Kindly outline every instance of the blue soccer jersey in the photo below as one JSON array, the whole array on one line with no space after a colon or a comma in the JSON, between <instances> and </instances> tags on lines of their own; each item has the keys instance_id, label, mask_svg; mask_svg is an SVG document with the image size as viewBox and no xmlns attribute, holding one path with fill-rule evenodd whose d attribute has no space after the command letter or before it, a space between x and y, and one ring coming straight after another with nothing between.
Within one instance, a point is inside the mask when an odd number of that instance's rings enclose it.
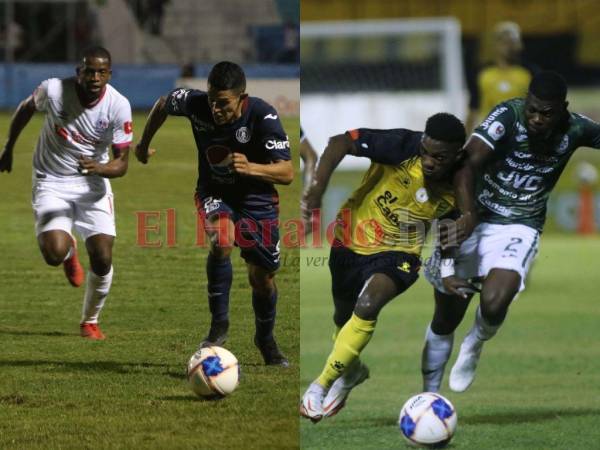
<instances>
[{"instance_id":1,"label":"blue soccer jersey","mask_svg":"<svg viewBox=\"0 0 600 450\"><path fill-rule=\"evenodd\" d=\"M267 164L280 160L290 160L290 144L276 111L273 107L261 99L254 97L247 97L243 102L241 117L232 123L223 125L216 125L211 112L207 93L199 90L179 88L174 90L168 95L166 108L168 115L185 116L190 120L198 152L198 171L197 192L202 197L213 195L219 196L233 205L260 206L278 203L278 194L273 184L256 178L236 174L231 166L233 152L245 154L249 162Z\"/></svg>"}]
</instances>

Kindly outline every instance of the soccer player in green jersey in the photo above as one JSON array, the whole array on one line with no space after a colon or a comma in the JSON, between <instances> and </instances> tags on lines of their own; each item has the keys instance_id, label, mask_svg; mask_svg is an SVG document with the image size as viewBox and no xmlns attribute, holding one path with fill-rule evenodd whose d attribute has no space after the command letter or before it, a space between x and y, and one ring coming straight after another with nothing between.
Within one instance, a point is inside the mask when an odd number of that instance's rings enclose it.
<instances>
[{"instance_id":1,"label":"soccer player in green jersey","mask_svg":"<svg viewBox=\"0 0 600 450\"><path fill-rule=\"evenodd\" d=\"M556 72L544 71L533 77L525 99L514 99L498 104L474 131L466 146L467 160L455 177L457 206L463 215L461 221L472 234L458 248L454 259L431 258L425 273L435 287L435 309L432 321L427 330L422 362L422 371L425 391L439 391L444 369L452 351L453 333L463 319L470 300L477 288L464 281L476 278L483 280L474 324L462 343L459 355L450 373L449 386L455 392L465 391L473 381L484 342L493 337L505 319L511 302L525 287L526 275L538 250L539 238L544 225L548 197L574 151L581 146L600 148L600 125L585 116L568 111L567 88L564 79ZM447 294L463 288L461 296Z\"/></svg>"}]
</instances>

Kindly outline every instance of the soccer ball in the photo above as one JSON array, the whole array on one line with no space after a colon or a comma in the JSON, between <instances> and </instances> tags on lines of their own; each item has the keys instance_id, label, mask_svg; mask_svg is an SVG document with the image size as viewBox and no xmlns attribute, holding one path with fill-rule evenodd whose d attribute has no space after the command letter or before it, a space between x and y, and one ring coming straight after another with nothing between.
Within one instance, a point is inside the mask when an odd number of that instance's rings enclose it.
<instances>
[{"instance_id":1,"label":"soccer ball","mask_svg":"<svg viewBox=\"0 0 600 450\"><path fill-rule=\"evenodd\" d=\"M403 436L411 446L433 448L441 448L446 446L450 441L456 428L457 422L457 416L455 408L448 399L436 393L426 392L411 397L404 405L401 410L399 420L399 427Z\"/></svg>"},{"instance_id":2,"label":"soccer ball","mask_svg":"<svg viewBox=\"0 0 600 450\"><path fill-rule=\"evenodd\" d=\"M201 348L190 358L187 369L187 377L191 387L192 391L200 397L207 398L221 398L230 394L236 389L239 379L239 366L236 357L229 351L221 347L213 346Z\"/></svg>"}]
</instances>

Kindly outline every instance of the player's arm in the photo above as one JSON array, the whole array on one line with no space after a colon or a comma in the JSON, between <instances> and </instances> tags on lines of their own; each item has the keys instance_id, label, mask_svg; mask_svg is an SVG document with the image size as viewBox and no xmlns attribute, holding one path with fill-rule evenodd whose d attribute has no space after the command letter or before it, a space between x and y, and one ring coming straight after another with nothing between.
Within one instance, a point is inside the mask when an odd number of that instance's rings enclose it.
<instances>
[{"instance_id":1,"label":"player's arm","mask_svg":"<svg viewBox=\"0 0 600 450\"><path fill-rule=\"evenodd\" d=\"M113 159L107 163L103 164L88 158L83 158L79 160L80 172L84 175L95 175L107 178L116 178L124 176L128 169L128 158L130 147L129 145L121 147L113 145Z\"/></svg>"},{"instance_id":2,"label":"player's arm","mask_svg":"<svg viewBox=\"0 0 600 450\"><path fill-rule=\"evenodd\" d=\"M304 165L304 172L303 183L305 192L310 188L315 172L318 157L316 152L308 140L309 139L303 138L300 143L300 157L302 158Z\"/></svg>"},{"instance_id":3,"label":"player's arm","mask_svg":"<svg viewBox=\"0 0 600 450\"><path fill-rule=\"evenodd\" d=\"M264 164L249 162L246 156L241 153L233 153L232 158L232 163L234 171L241 175L253 177L274 184L278 184L289 185L293 181L294 173L293 165L291 160L277 160L270 163Z\"/></svg>"},{"instance_id":4,"label":"player's arm","mask_svg":"<svg viewBox=\"0 0 600 450\"><path fill-rule=\"evenodd\" d=\"M21 132L30 121L36 110L33 94L22 101L18 106L11 120L9 130L9 134L2 153L0 156L0 172L6 171L10 173L12 169L13 152L14 146Z\"/></svg>"},{"instance_id":5,"label":"player's arm","mask_svg":"<svg viewBox=\"0 0 600 450\"><path fill-rule=\"evenodd\" d=\"M135 146L135 153L138 160L144 164L148 163L148 158L154 154L156 150L148 148L155 134L165 121L168 115L166 107L166 96L161 96L155 103L152 108L147 119L140 142Z\"/></svg>"},{"instance_id":6,"label":"player's arm","mask_svg":"<svg viewBox=\"0 0 600 450\"><path fill-rule=\"evenodd\" d=\"M327 187L332 174L335 169L346 155L355 153L354 141L346 134L340 134L330 138L326 147L319 160L313 181L303 196L302 203L304 216L310 216L312 210L320 208L323 195Z\"/></svg>"},{"instance_id":7,"label":"player's arm","mask_svg":"<svg viewBox=\"0 0 600 450\"><path fill-rule=\"evenodd\" d=\"M476 135L472 135L465 147L466 158L455 173L453 181L457 208L461 215L456 222L456 238L448 234L448 240L443 240L441 245L445 248L453 239L455 244L459 244L465 240L471 233L477 224L478 221L475 194L476 174L481 173L484 166L491 156L492 152L488 144Z\"/></svg>"}]
</instances>

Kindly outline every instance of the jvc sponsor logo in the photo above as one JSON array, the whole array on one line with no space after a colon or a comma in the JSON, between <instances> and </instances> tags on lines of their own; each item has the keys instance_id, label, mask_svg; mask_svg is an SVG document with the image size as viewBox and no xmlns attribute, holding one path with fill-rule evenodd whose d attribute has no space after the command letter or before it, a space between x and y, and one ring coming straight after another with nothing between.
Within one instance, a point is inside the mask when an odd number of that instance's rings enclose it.
<instances>
[{"instance_id":1,"label":"jvc sponsor logo","mask_svg":"<svg viewBox=\"0 0 600 450\"><path fill-rule=\"evenodd\" d=\"M274 149L278 150L289 149L290 147L289 141L286 141L268 140L265 145L266 149L270 150L274 150Z\"/></svg>"},{"instance_id":2,"label":"jvc sponsor logo","mask_svg":"<svg viewBox=\"0 0 600 450\"><path fill-rule=\"evenodd\" d=\"M541 188L543 182L543 178L541 177L529 174L521 174L516 171L512 171L508 173L502 172L497 173L497 177L506 184L510 184L513 188L518 189L522 189L528 191L535 191Z\"/></svg>"}]
</instances>

